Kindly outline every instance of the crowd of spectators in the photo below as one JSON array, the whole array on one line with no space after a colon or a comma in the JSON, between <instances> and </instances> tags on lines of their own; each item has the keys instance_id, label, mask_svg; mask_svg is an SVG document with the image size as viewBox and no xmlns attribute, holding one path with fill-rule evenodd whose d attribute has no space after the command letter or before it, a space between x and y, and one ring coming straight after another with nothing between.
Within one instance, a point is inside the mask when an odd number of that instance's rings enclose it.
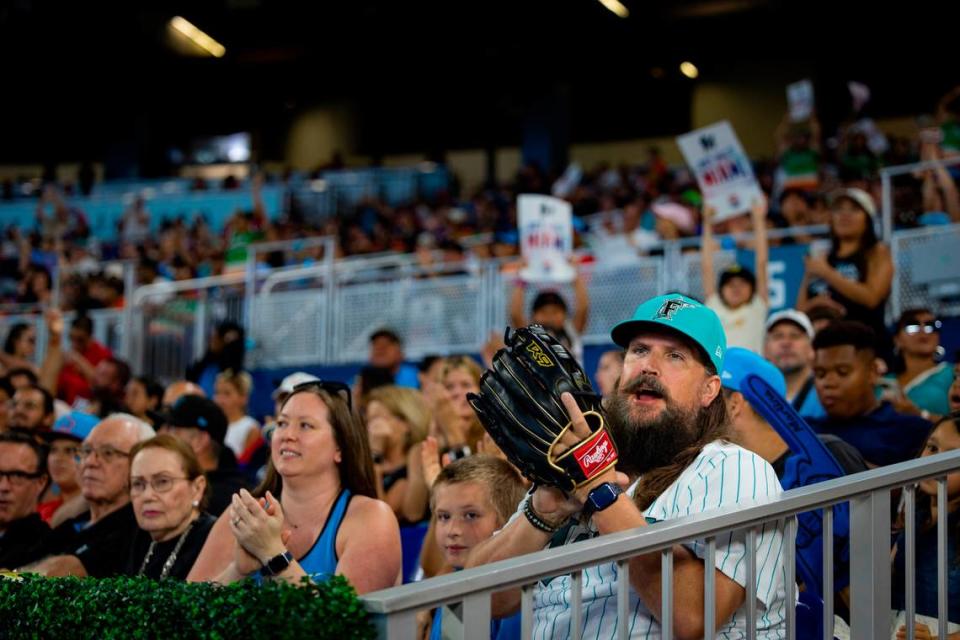
<instances>
[{"instance_id":1,"label":"crowd of spectators","mask_svg":"<svg viewBox=\"0 0 960 640\"><path fill-rule=\"evenodd\" d=\"M679 297L679 309L696 308L725 338L704 356L699 332L645 335L642 317L618 326L611 338L621 347L602 355L595 377L616 425L632 425L631 400L675 410L675 400L692 394L690 366L708 383L700 409L711 415L713 440L696 450L657 440L670 459L648 461L653 478L710 450L721 461L740 446L787 489L807 483L791 458L797 455L740 383L750 374L759 375L803 416L820 447L812 454L842 476L960 447L960 376L940 346L944 325L934 309L908 309L889 331L883 317L895 270L888 247L875 236L878 167L949 155L957 150L955 94L942 104L942 141L891 139L883 152L864 129L852 124L826 140L816 119L780 127L777 160L757 168L766 197L741 216L715 224L685 170L670 170L655 149L645 165L548 176L534 167L523 168L513 184L396 207L373 201L313 228L292 210L270 222L260 197L261 176L251 181L252 209L234 215L220 233L202 221L167 220L156 237L150 231L149 203L138 199L123 216L116 247L92 243L84 215L51 186L42 192L35 231L8 230L2 256L15 274L4 300L43 307L47 347L38 363L35 327L24 323L10 327L0 357L0 567L53 576L132 575L225 583L345 575L360 593L455 571L499 556L483 543L504 527L511 550L522 524L560 537L534 540L542 547L606 533L602 528L540 517L547 498L525 498L526 482L484 431L466 396L479 391L483 366L468 354L406 362L402 336L387 326L369 334L369 360L354 380L332 382L300 371L273 383L274 415L248 415L254 380L245 369L244 327L226 321L214 328L204 355L168 384L140 375L96 339L86 310L124 305L122 273L99 265L110 256L135 261L139 285L220 273L244 265L249 244L325 232L337 236L341 256L388 251L461 257L466 244L480 258L517 255L515 195L551 191L572 202L583 242L606 260L655 251L656 241L702 235L704 302ZM796 307L771 314L767 279L768 227L828 225L828 251L808 256ZM936 513L936 483L919 484L917 548L917 613L936 619L936 554L930 551L938 519L946 518L951 541L960 541L960 473L947 479L948 514ZM590 307L588 284L578 275L571 304L554 291L541 292L526 309L522 282L511 293L511 322L543 324L579 359ZM948 170L930 170L897 187L922 195L901 224L934 223L938 212L958 222L955 181ZM714 270L715 234L753 231L754 266ZM453 620L448 609L420 615L422 635L441 638ZM491 637L519 637L515 608L500 605ZM850 595L842 548L833 598L843 618ZM893 571L905 572L902 511L891 533ZM958 544L950 544L947 564L951 593L960 589ZM743 579L718 567L728 593L735 594ZM762 606L783 608L776 576L768 577L774 594ZM481 356L487 366L500 343L493 338ZM66 327L60 308L82 311ZM902 619L903 595L896 587L893 608ZM947 612L952 625L960 624L955 598ZM776 634L778 622L766 615L764 633ZM641 508L660 506L655 491ZM621 446L625 470L633 449ZM54 271L61 281L55 304Z\"/></svg>"}]
</instances>

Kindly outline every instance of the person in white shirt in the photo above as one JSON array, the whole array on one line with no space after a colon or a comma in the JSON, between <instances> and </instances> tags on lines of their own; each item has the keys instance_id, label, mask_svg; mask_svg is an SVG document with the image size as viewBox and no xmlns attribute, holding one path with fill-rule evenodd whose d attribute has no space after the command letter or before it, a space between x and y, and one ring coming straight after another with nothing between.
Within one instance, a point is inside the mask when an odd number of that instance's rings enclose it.
<instances>
[{"instance_id":1,"label":"person in white shirt","mask_svg":"<svg viewBox=\"0 0 960 640\"><path fill-rule=\"evenodd\" d=\"M214 402L222 409L228 420L228 426L224 444L229 447L239 459L248 447L261 437L259 426L256 420L246 414L249 398L253 385L251 375L245 372L235 372L228 370L217 375L215 382Z\"/></svg>"},{"instance_id":2,"label":"person in white shirt","mask_svg":"<svg viewBox=\"0 0 960 640\"><path fill-rule=\"evenodd\" d=\"M472 550L466 567L472 567L570 543L726 507L746 507L780 495L782 488L772 467L759 456L731 443L720 376L727 344L717 314L689 297L672 294L651 299L640 305L631 318L615 326L611 333L613 341L626 349L623 372L615 392L605 399L607 426L620 454L614 469L606 470L569 496L554 488L537 485L501 532ZM706 624L713 624L719 638L746 638L747 617L745 556L753 553L756 560L756 638L763 639L784 638L787 603L782 524L767 523L758 532L754 548L748 548L743 532L717 536L714 567L705 567L706 544L700 540L673 546L674 609L672 623L676 638L702 638ZM661 553L653 552L629 558L629 636L635 638L661 638ZM617 633L617 598L619 577L616 562L584 569L582 581L581 637L613 639ZM534 589L532 639L571 637L571 576L563 575L539 582ZM510 616L520 608L520 590L495 593L491 603L493 617ZM704 572L715 571L716 621L704 621ZM577 437L585 437L591 431L571 394L562 394Z\"/></svg>"},{"instance_id":3,"label":"person in white shirt","mask_svg":"<svg viewBox=\"0 0 960 640\"><path fill-rule=\"evenodd\" d=\"M755 236L755 273L739 265L734 265L721 272L719 283L715 285L714 256L717 249L713 236L713 210L707 206L704 211L701 266L705 304L717 313L726 333L728 345L745 348L762 355L765 335L765 325L769 304L767 271L768 247L766 228L767 202L765 198L753 204L751 211L752 224Z\"/></svg>"}]
</instances>

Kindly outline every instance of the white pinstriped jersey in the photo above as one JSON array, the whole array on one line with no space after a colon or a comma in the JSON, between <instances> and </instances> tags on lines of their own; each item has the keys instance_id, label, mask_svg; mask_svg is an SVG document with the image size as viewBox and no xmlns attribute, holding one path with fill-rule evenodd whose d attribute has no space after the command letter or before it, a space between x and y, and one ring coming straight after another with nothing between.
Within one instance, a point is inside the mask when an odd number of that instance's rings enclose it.
<instances>
[{"instance_id":1,"label":"white pinstriped jersey","mask_svg":"<svg viewBox=\"0 0 960 640\"><path fill-rule=\"evenodd\" d=\"M667 520L730 506L746 506L780 494L783 490L772 467L757 455L733 444L719 441L706 445L698 457L644 512L648 522ZM757 537L756 551L757 585L757 639L785 638L786 595L783 556L783 526L764 526ZM613 562L584 570L582 586L582 639L616 638L618 570ZM570 577L565 575L537 585L534 594L533 640L569 637L570 633ZM730 535L716 538L716 568L742 586L746 584L745 535ZM630 589L630 638L660 639L660 626L635 592ZM746 638L746 602L718 632L717 638ZM590 528L575 524L567 534L563 544L598 536L591 522ZM707 546L701 541L686 545L699 557L705 557ZM512 517L523 516L520 511Z\"/></svg>"}]
</instances>

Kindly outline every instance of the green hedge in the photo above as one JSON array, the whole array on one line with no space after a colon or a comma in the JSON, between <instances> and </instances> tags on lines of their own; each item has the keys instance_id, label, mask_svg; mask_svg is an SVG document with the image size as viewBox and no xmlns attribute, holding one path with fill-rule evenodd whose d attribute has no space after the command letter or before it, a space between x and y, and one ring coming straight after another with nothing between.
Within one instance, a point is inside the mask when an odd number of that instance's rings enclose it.
<instances>
[{"instance_id":1,"label":"green hedge","mask_svg":"<svg viewBox=\"0 0 960 640\"><path fill-rule=\"evenodd\" d=\"M338 640L375 637L374 630L355 591L343 577L337 576L323 583L294 586L287 583L269 581L259 586L250 581L224 586L168 580L159 582L143 578L82 579L72 578L46 579L30 575L12 577L0 575L0 638L85 638L93 639L126 638L194 638L211 639L334 638Z\"/></svg>"}]
</instances>

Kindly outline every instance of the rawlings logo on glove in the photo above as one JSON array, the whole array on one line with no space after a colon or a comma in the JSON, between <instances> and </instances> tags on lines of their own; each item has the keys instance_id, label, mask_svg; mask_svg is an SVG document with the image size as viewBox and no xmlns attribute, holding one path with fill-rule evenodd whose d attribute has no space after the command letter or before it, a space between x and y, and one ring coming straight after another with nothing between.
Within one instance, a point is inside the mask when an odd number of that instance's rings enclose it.
<instances>
[{"instance_id":1,"label":"rawlings logo on glove","mask_svg":"<svg viewBox=\"0 0 960 640\"><path fill-rule=\"evenodd\" d=\"M571 492L612 467L617 461L616 447L604 425L600 396L594 392L585 373L559 342L540 325L532 325L506 334L505 347L494 356L493 367L482 375L479 394L469 394L468 399L484 427L514 466L531 481ZM560 397L566 391L572 395L584 416L591 434L576 441L571 421Z\"/></svg>"}]
</instances>

